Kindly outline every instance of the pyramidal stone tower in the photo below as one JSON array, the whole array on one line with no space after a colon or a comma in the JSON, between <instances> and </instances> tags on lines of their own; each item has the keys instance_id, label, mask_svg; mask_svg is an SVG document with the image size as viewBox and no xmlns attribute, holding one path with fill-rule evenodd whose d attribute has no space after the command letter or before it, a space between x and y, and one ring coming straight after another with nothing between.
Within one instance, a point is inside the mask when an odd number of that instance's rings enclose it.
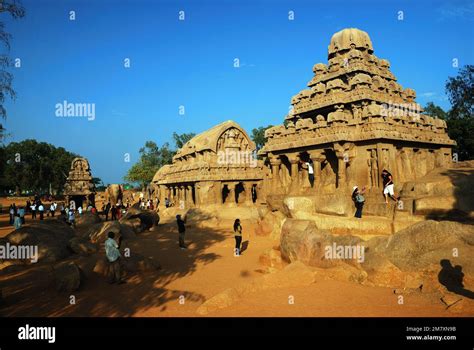
<instances>
[{"instance_id":1,"label":"pyramidal stone tower","mask_svg":"<svg viewBox=\"0 0 474 350\"><path fill-rule=\"evenodd\" d=\"M383 169L388 169L399 183L409 181L423 176L436 167L447 167L451 161L454 142L447 135L445 121L424 115L421 106L415 102L416 94L413 89L402 87L390 70L389 60L376 58L370 36L362 30L351 28L333 34L328 49L328 63L316 63L313 68L314 77L308 82L308 88L301 91L291 99L292 110L285 118L285 123L271 128L266 131L268 141L258 154L264 156L271 169L271 188L273 193L332 193L338 190L346 190L357 184L376 190L381 188L380 176ZM315 182L311 188L308 181L306 162L313 164Z\"/></svg>"}]
</instances>

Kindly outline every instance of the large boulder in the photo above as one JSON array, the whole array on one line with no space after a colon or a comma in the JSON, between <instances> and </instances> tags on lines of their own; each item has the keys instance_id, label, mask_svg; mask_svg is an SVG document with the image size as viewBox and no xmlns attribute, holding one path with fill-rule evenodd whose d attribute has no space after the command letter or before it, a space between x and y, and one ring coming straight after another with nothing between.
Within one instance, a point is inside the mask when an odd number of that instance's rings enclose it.
<instances>
[{"instance_id":1,"label":"large boulder","mask_svg":"<svg viewBox=\"0 0 474 350\"><path fill-rule=\"evenodd\" d=\"M413 225L388 237L374 239L367 242L367 245L377 253L382 255L388 259L396 266L402 270L407 271L417 271L428 268L433 264L439 265L442 260L450 260L455 264L461 266L465 272L474 275L474 236L474 226L462 224L454 222L444 221L439 222L428 220Z\"/></svg>"},{"instance_id":2,"label":"large boulder","mask_svg":"<svg viewBox=\"0 0 474 350\"><path fill-rule=\"evenodd\" d=\"M120 220L120 224L129 226L135 233L140 233L146 230L148 230L158 225L159 220L159 216L155 211L147 210L143 210L139 209L138 204L136 204L129 208L127 212Z\"/></svg>"},{"instance_id":3,"label":"large boulder","mask_svg":"<svg viewBox=\"0 0 474 350\"><path fill-rule=\"evenodd\" d=\"M117 221L107 221L105 222L97 223L88 228L83 237L87 238L93 243L104 243L107 238L109 232L114 232L115 235L114 238L118 243L121 238L121 224Z\"/></svg>"},{"instance_id":4,"label":"large boulder","mask_svg":"<svg viewBox=\"0 0 474 350\"><path fill-rule=\"evenodd\" d=\"M86 228L87 228L102 221L98 214L90 212L84 211L81 215L77 214L75 218L75 223L76 229L80 230Z\"/></svg>"},{"instance_id":5,"label":"large boulder","mask_svg":"<svg viewBox=\"0 0 474 350\"><path fill-rule=\"evenodd\" d=\"M363 242L360 238L349 235L333 235L325 230L318 229L314 221L310 220L305 220L287 219L283 226L280 241L280 250L283 259L288 262L300 261L310 266L326 268L339 265L344 263L360 268L360 264L363 263L365 254L365 247Z\"/></svg>"},{"instance_id":6,"label":"large boulder","mask_svg":"<svg viewBox=\"0 0 474 350\"><path fill-rule=\"evenodd\" d=\"M73 237L69 242L69 248L74 252L77 254L84 256L88 256L97 252L98 250L98 245L93 243L88 240L78 237Z\"/></svg>"},{"instance_id":7,"label":"large boulder","mask_svg":"<svg viewBox=\"0 0 474 350\"><path fill-rule=\"evenodd\" d=\"M19 229L12 232L2 239L2 245L9 244L17 246L30 246L37 247L38 251L38 262L56 262L69 256L71 252L68 248L69 240L74 237L74 230L67 224L58 220L46 220L42 221L37 221L23 226ZM33 262L29 259L23 259L21 260L9 261L13 264L29 264Z\"/></svg>"},{"instance_id":8,"label":"large boulder","mask_svg":"<svg viewBox=\"0 0 474 350\"><path fill-rule=\"evenodd\" d=\"M72 292L78 290L81 284L81 271L79 267L73 262L63 263L54 266L53 270L55 285L58 292Z\"/></svg>"}]
</instances>

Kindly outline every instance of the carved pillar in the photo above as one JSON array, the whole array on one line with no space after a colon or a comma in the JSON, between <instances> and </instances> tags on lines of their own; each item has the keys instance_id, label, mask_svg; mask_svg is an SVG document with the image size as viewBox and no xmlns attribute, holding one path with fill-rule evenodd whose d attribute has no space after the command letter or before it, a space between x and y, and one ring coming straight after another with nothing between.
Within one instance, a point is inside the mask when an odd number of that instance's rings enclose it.
<instances>
[{"instance_id":1,"label":"carved pillar","mask_svg":"<svg viewBox=\"0 0 474 350\"><path fill-rule=\"evenodd\" d=\"M252 188L253 184L249 182L243 182L245 199L245 203L247 204L251 204L252 202Z\"/></svg>"},{"instance_id":2,"label":"carved pillar","mask_svg":"<svg viewBox=\"0 0 474 350\"><path fill-rule=\"evenodd\" d=\"M235 204L235 186L237 186L233 183L228 183L227 186L229 192L226 198L225 204L231 206Z\"/></svg>"},{"instance_id":3,"label":"carved pillar","mask_svg":"<svg viewBox=\"0 0 474 350\"><path fill-rule=\"evenodd\" d=\"M281 160L274 156L269 158L272 171L272 188L274 192L275 190L281 186L280 171Z\"/></svg>"},{"instance_id":4,"label":"carved pillar","mask_svg":"<svg viewBox=\"0 0 474 350\"><path fill-rule=\"evenodd\" d=\"M186 188L186 202L188 206L192 206L194 203L193 204L192 191L192 187L191 185L187 185Z\"/></svg>"},{"instance_id":5,"label":"carved pillar","mask_svg":"<svg viewBox=\"0 0 474 350\"><path fill-rule=\"evenodd\" d=\"M299 181L299 172L298 174L299 168L299 163L300 159L298 154L290 154L289 156L288 154L288 159L291 165L291 188L290 192L296 192L298 191L300 186Z\"/></svg>"},{"instance_id":6,"label":"carved pillar","mask_svg":"<svg viewBox=\"0 0 474 350\"><path fill-rule=\"evenodd\" d=\"M326 158L326 157L323 150L317 150L319 151L314 151L308 152L310 158L313 162L314 176L314 184L313 188L317 188L321 185L322 165Z\"/></svg>"}]
</instances>

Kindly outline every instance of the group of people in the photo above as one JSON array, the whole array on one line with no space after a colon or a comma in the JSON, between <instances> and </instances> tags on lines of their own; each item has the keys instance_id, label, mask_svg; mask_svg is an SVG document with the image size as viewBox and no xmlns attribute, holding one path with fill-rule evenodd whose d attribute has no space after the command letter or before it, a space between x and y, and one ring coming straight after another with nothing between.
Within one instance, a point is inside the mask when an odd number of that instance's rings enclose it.
<instances>
[{"instance_id":1,"label":"group of people","mask_svg":"<svg viewBox=\"0 0 474 350\"><path fill-rule=\"evenodd\" d=\"M388 171L384 169L382 172L383 190L383 194L385 199L385 203L388 204L388 199L389 197L396 202L398 202L400 198L395 195L394 187L394 183L392 174ZM352 190L352 199L354 202L356 208L355 217L360 219L362 216L362 211L365 201L364 195L366 188L359 189L358 186L354 186Z\"/></svg>"}]
</instances>

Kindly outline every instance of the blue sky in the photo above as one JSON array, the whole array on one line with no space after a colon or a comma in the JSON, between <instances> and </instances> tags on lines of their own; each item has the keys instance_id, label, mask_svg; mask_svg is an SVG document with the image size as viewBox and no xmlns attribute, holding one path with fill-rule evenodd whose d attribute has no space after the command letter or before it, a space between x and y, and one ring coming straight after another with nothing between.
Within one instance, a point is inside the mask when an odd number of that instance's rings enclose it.
<instances>
[{"instance_id":1,"label":"blue sky","mask_svg":"<svg viewBox=\"0 0 474 350\"><path fill-rule=\"evenodd\" d=\"M21 67L13 69L14 85L18 95L16 101L6 103L8 118L3 124L12 135L7 142L32 138L60 146L89 158L94 175L103 179L105 183L122 182L125 172L138 159L138 150L148 139L158 143L171 142L172 132L201 132L216 124L229 119L235 120L248 131L257 126L281 123L288 110L291 97L304 88L312 76L312 66L319 62L327 63L327 47L332 35L343 28L355 27L368 32L373 42L375 55L389 60L393 72L402 86L415 88L421 105L431 100L445 108L450 108L444 90L446 78L457 74L457 68L452 66L452 59L457 58L460 66L474 63L474 1L317 1L285 0L244 1L238 0L205 1L125 0L23 0L28 15L22 20L12 21L5 14L0 17L13 37L10 57L21 59ZM75 103L95 103L97 116L93 122L83 118L56 118L55 105L64 101ZM241 68L233 68L234 58L240 59ZM131 163L124 162L124 153L131 153ZM178 21L179 11L185 11L185 21ZM75 11L76 20L69 20L69 11ZM125 58L130 58L130 68L123 67ZM294 21L288 20L288 11L294 11ZM185 115L179 115L179 106L185 106ZM403 20L398 20L398 11L403 11Z\"/></svg>"}]
</instances>

